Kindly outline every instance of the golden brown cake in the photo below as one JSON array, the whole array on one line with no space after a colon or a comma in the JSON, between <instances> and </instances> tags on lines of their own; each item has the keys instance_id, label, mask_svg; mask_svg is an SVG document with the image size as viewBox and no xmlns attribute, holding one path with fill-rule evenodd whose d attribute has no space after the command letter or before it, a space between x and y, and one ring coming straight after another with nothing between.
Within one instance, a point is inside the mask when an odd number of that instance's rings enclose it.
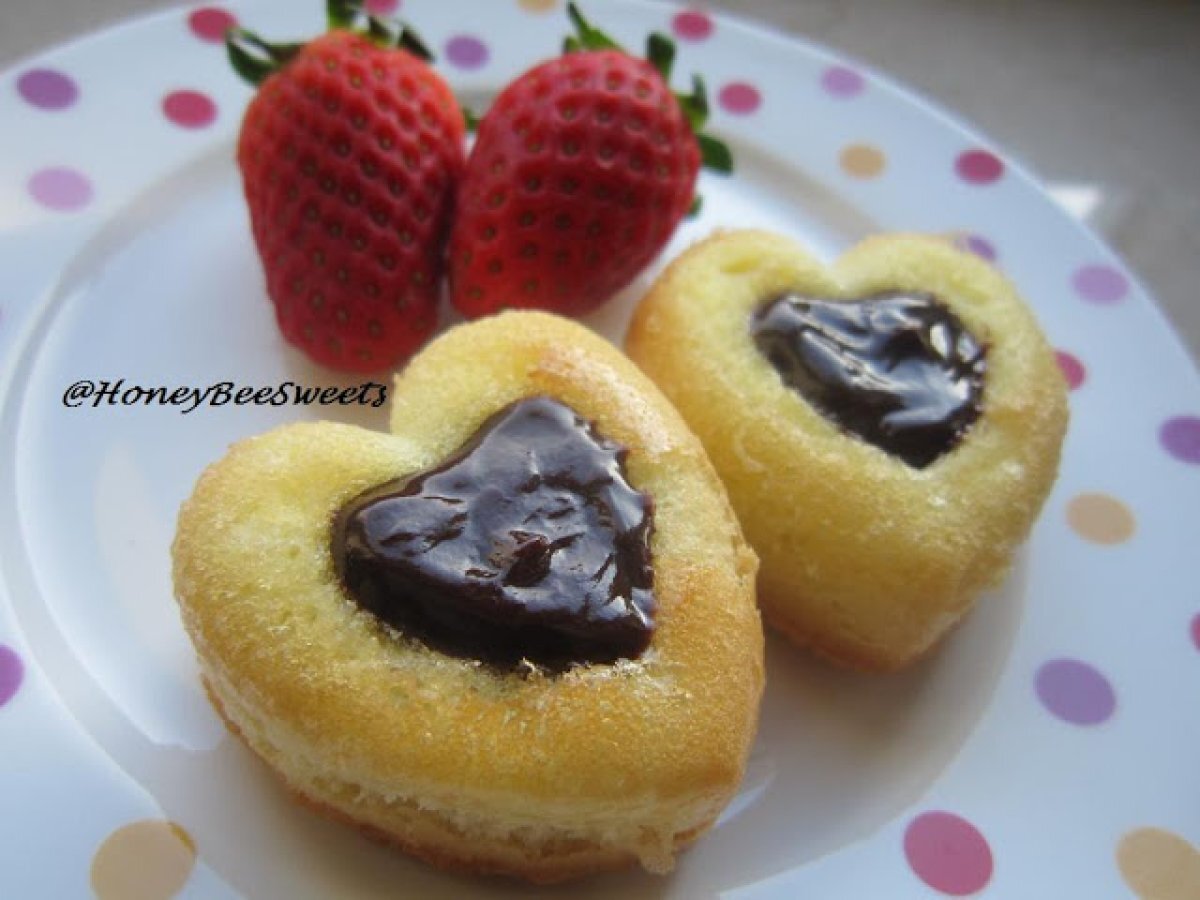
<instances>
[{"instance_id":1,"label":"golden brown cake","mask_svg":"<svg viewBox=\"0 0 1200 900\"><path fill-rule=\"evenodd\" d=\"M666 400L619 351L581 326L539 313L510 313L452 329L425 349L395 381L392 435L327 423L291 425L242 442L206 471L181 511L173 550L175 591L211 696L231 727L306 802L440 866L552 881L637 862L655 873L671 869L676 852L708 828L738 786L755 731L763 680L761 627L754 601L755 557L746 545L721 485L699 443ZM505 665L448 652L380 619L349 592L333 534L369 488L433 471L472 445L473 434L526 397L564 405L628 451L622 462L631 487L649 496L654 525L647 535L653 574L653 629L643 650L607 662Z\"/></svg>"},{"instance_id":2,"label":"golden brown cake","mask_svg":"<svg viewBox=\"0 0 1200 900\"><path fill-rule=\"evenodd\" d=\"M1035 320L1010 283L987 263L934 238L900 235L869 238L827 267L790 239L754 230L718 234L688 250L664 272L637 310L627 340L627 352L670 398L703 442L762 564L758 592L765 618L797 642L850 667L893 670L919 657L965 614L980 591L1003 580L1017 546L1025 539L1055 479L1068 413L1063 378ZM922 379L941 379L935 399L920 398ZM889 384L913 365L918 386ZM909 353L933 356L943 368L909 358Z\"/></svg>"}]
</instances>

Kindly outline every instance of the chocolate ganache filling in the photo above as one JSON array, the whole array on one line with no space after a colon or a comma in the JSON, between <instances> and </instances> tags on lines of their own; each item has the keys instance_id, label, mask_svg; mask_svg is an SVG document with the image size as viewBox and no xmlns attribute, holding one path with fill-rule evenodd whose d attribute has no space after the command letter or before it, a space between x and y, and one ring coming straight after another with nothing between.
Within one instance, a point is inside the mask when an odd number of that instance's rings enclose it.
<instances>
[{"instance_id":1,"label":"chocolate ganache filling","mask_svg":"<svg viewBox=\"0 0 1200 900\"><path fill-rule=\"evenodd\" d=\"M557 672L579 663L608 663L642 654L654 630L653 571L649 543L653 522L653 500L630 486L623 471L627 449L599 435L594 426L557 400L534 396L516 402L490 417L463 448L437 468L380 485L355 498L335 516L332 549L342 583L357 603L399 631L445 653L512 669L524 660Z\"/></svg>"},{"instance_id":2,"label":"chocolate ganache filling","mask_svg":"<svg viewBox=\"0 0 1200 900\"><path fill-rule=\"evenodd\" d=\"M985 368L985 350L952 312L929 293L892 291L847 301L788 293L768 300L752 313L750 331L757 348L777 369L784 383L804 396L821 414L855 435L916 468L923 468L954 448L980 414Z\"/></svg>"}]
</instances>

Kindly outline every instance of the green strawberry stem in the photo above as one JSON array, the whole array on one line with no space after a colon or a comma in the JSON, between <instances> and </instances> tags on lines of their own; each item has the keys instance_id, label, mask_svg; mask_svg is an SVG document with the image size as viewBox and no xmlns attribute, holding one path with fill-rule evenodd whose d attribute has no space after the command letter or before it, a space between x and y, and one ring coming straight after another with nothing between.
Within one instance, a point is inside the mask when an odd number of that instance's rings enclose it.
<instances>
[{"instance_id":1,"label":"green strawberry stem","mask_svg":"<svg viewBox=\"0 0 1200 900\"><path fill-rule=\"evenodd\" d=\"M373 42L381 47L402 49L423 60L432 63L436 57L411 26L392 19L372 15L368 17L368 35Z\"/></svg>"},{"instance_id":2,"label":"green strawberry stem","mask_svg":"<svg viewBox=\"0 0 1200 900\"><path fill-rule=\"evenodd\" d=\"M664 82L670 84L671 73L676 53L674 42L659 32L652 32L647 39L647 58L659 72Z\"/></svg>"},{"instance_id":3,"label":"green strawberry stem","mask_svg":"<svg viewBox=\"0 0 1200 900\"><path fill-rule=\"evenodd\" d=\"M328 0L326 10L329 30L348 30L366 37L378 46L391 49L402 49L428 62L435 59L428 47L410 26L402 22L365 13L362 0ZM269 76L283 67L305 47L304 42L282 43L269 43L249 30L236 26L227 32L225 42L231 65L243 80L256 87Z\"/></svg>"},{"instance_id":4,"label":"green strawberry stem","mask_svg":"<svg viewBox=\"0 0 1200 900\"><path fill-rule=\"evenodd\" d=\"M363 12L363 3L356 0L327 0L327 20L329 30L340 29L353 30Z\"/></svg>"},{"instance_id":5,"label":"green strawberry stem","mask_svg":"<svg viewBox=\"0 0 1200 900\"><path fill-rule=\"evenodd\" d=\"M702 165L714 171L726 174L733 172L734 164L732 153L726 144L706 133L697 134L697 140L700 148Z\"/></svg>"},{"instance_id":6,"label":"green strawberry stem","mask_svg":"<svg viewBox=\"0 0 1200 900\"><path fill-rule=\"evenodd\" d=\"M387 48L402 48L428 62L433 60L433 54L411 27L397 20L365 13L363 0L327 0L327 22L330 30L343 29L366 35L379 46ZM362 22L365 16L366 22L365 33Z\"/></svg>"},{"instance_id":7,"label":"green strawberry stem","mask_svg":"<svg viewBox=\"0 0 1200 900\"><path fill-rule=\"evenodd\" d=\"M246 81L252 85L257 86L298 54L303 47L303 43L273 44L265 41L253 32L236 26L226 33L226 45L231 64L237 73Z\"/></svg>"},{"instance_id":8,"label":"green strawberry stem","mask_svg":"<svg viewBox=\"0 0 1200 900\"><path fill-rule=\"evenodd\" d=\"M693 93L685 95L676 91L675 96L681 107L684 114L693 130L697 132L701 131L709 113L709 109L705 87L702 78L697 75L693 75Z\"/></svg>"},{"instance_id":9,"label":"green strawberry stem","mask_svg":"<svg viewBox=\"0 0 1200 900\"><path fill-rule=\"evenodd\" d=\"M697 140L703 167L724 174L732 173L734 164L732 153L725 143L703 130L710 113L704 81L700 75L693 75L691 93L674 92L675 97ZM563 53L600 50L627 51L608 35L588 21L575 2L569 2L567 8L569 18L576 31L564 40ZM659 32L652 32L647 40L646 58L662 77L665 84L669 84L676 53L674 41Z\"/></svg>"},{"instance_id":10,"label":"green strawberry stem","mask_svg":"<svg viewBox=\"0 0 1200 900\"><path fill-rule=\"evenodd\" d=\"M567 7L569 19L576 30L576 35L567 37L563 52L572 52L580 50L617 50L625 52L621 46L605 33L588 22L574 1L570 2Z\"/></svg>"}]
</instances>

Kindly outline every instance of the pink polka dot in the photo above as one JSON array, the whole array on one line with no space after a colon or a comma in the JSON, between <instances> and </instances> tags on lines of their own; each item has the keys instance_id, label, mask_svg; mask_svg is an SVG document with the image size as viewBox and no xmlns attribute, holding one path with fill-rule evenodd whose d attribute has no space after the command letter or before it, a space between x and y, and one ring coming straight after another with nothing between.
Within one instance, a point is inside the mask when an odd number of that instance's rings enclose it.
<instances>
[{"instance_id":1,"label":"pink polka dot","mask_svg":"<svg viewBox=\"0 0 1200 900\"><path fill-rule=\"evenodd\" d=\"M1198 651L1200 648L1200 613L1197 613L1193 618L1191 622L1190 632L1192 641Z\"/></svg>"},{"instance_id":2,"label":"pink polka dot","mask_svg":"<svg viewBox=\"0 0 1200 900\"><path fill-rule=\"evenodd\" d=\"M162 102L162 109L168 120L182 128L195 129L207 126L215 120L217 113L217 106L207 95L193 90L178 90L166 95Z\"/></svg>"},{"instance_id":3,"label":"pink polka dot","mask_svg":"<svg viewBox=\"0 0 1200 900\"><path fill-rule=\"evenodd\" d=\"M1118 303L1126 297L1129 289L1129 283L1125 276L1116 268L1101 264L1093 264L1080 267L1072 274L1072 285L1075 291L1082 299L1096 304L1105 305Z\"/></svg>"},{"instance_id":4,"label":"pink polka dot","mask_svg":"<svg viewBox=\"0 0 1200 900\"><path fill-rule=\"evenodd\" d=\"M77 99L79 91L75 82L65 73L51 69L33 69L22 73L17 82L18 93L28 103L37 108L48 111L65 109L73 105Z\"/></svg>"},{"instance_id":5,"label":"pink polka dot","mask_svg":"<svg viewBox=\"0 0 1200 900\"><path fill-rule=\"evenodd\" d=\"M24 678L24 667L20 658L12 649L5 645L0 645L0 706L4 705L13 697L19 688Z\"/></svg>"},{"instance_id":6,"label":"pink polka dot","mask_svg":"<svg viewBox=\"0 0 1200 900\"><path fill-rule=\"evenodd\" d=\"M1082 362L1075 356L1067 351L1056 351L1056 359L1059 367L1070 389L1075 390L1082 386L1086 377L1086 371Z\"/></svg>"},{"instance_id":7,"label":"pink polka dot","mask_svg":"<svg viewBox=\"0 0 1200 900\"><path fill-rule=\"evenodd\" d=\"M1115 710L1116 702L1115 694L1109 681L1093 666L1078 660L1064 658L1050 661L1040 667L1035 676L1035 689L1039 699L1048 711L1061 720L1077 725L1097 725L1109 719Z\"/></svg>"},{"instance_id":8,"label":"pink polka dot","mask_svg":"<svg viewBox=\"0 0 1200 900\"><path fill-rule=\"evenodd\" d=\"M744 82L732 82L723 86L718 95L718 101L722 108L728 112L738 115L746 115L755 112L761 104L761 96L759 91L751 84Z\"/></svg>"},{"instance_id":9,"label":"pink polka dot","mask_svg":"<svg viewBox=\"0 0 1200 900\"><path fill-rule=\"evenodd\" d=\"M1167 420L1160 428L1159 437L1161 444L1168 454L1181 462L1200 465L1200 417L1190 416L1178 416Z\"/></svg>"},{"instance_id":10,"label":"pink polka dot","mask_svg":"<svg viewBox=\"0 0 1200 900\"><path fill-rule=\"evenodd\" d=\"M366 0L364 7L368 13L381 16L388 16L393 14L400 8L400 0Z\"/></svg>"},{"instance_id":11,"label":"pink polka dot","mask_svg":"<svg viewBox=\"0 0 1200 900\"><path fill-rule=\"evenodd\" d=\"M828 68L822 73L821 84L824 91L835 98L846 99L857 96L862 93L865 88L865 81L862 75L849 67L837 65Z\"/></svg>"},{"instance_id":12,"label":"pink polka dot","mask_svg":"<svg viewBox=\"0 0 1200 900\"><path fill-rule=\"evenodd\" d=\"M995 155L985 150L975 149L964 152L958 156L955 162L955 169L959 177L970 184L983 185L992 183L1000 179L1004 171L1003 162Z\"/></svg>"},{"instance_id":13,"label":"pink polka dot","mask_svg":"<svg viewBox=\"0 0 1200 900\"><path fill-rule=\"evenodd\" d=\"M66 167L53 167L40 170L30 177L27 183L27 190L34 199L44 207L58 211L74 211L85 207L93 197L93 188L86 176L76 170Z\"/></svg>"},{"instance_id":14,"label":"pink polka dot","mask_svg":"<svg viewBox=\"0 0 1200 900\"><path fill-rule=\"evenodd\" d=\"M675 15L672 21L672 30L680 38L690 41L701 41L710 37L714 29L713 23L710 17L703 12L690 10L685 10Z\"/></svg>"},{"instance_id":15,"label":"pink polka dot","mask_svg":"<svg viewBox=\"0 0 1200 900\"><path fill-rule=\"evenodd\" d=\"M913 818L906 829L903 844L906 857L911 868L925 883L935 890L950 896L965 896L979 891L987 885L993 874L993 859L989 844L975 826L958 815L941 811L930 811Z\"/></svg>"},{"instance_id":16,"label":"pink polka dot","mask_svg":"<svg viewBox=\"0 0 1200 900\"><path fill-rule=\"evenodd\" d=\"M236 17L227 10L217 7L201 7L192 11L188 17L188 26L195 36L207 42L214 43L223 43L226 31L237 25Z\"/></svg>"},{"instance_id":17,"label":"pink polka dot","mask_svg":"<svg viewBox=\"0 0 1200 900\"><path fill-rule=\"evenodd\" d=\"M459 68L471 70L480 68L485 65L489 57L488 47L476 37L468 35L459 35L448 39L445 50L447 59L453 65Z\"/></svg>"}]
</instances>

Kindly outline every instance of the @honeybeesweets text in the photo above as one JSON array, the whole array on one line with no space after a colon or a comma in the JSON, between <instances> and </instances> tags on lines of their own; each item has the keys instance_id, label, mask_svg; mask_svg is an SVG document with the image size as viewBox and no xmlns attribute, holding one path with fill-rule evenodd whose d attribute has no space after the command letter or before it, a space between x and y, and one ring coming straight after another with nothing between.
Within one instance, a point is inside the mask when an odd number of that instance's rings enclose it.
<instances>
[{"instance_id":1,"label":"@honeybeesweets text","mask_svg":"<svg viewBox=\"0 0 1200 900\"><path fill-rule=\"evenodd\" d=\"M203 386L175 385L148 385L129 383L123 377L113 380L80 379L68 386L62 394L62 404L67 408L158 407L173 409L185 415L203 407L282 406L362 406L376 408L386 403L387 385L370 381L348 386L309 386L290 381L265 386L240 384L233 381L222 381Z\"/></svg>"}]
</instances>

